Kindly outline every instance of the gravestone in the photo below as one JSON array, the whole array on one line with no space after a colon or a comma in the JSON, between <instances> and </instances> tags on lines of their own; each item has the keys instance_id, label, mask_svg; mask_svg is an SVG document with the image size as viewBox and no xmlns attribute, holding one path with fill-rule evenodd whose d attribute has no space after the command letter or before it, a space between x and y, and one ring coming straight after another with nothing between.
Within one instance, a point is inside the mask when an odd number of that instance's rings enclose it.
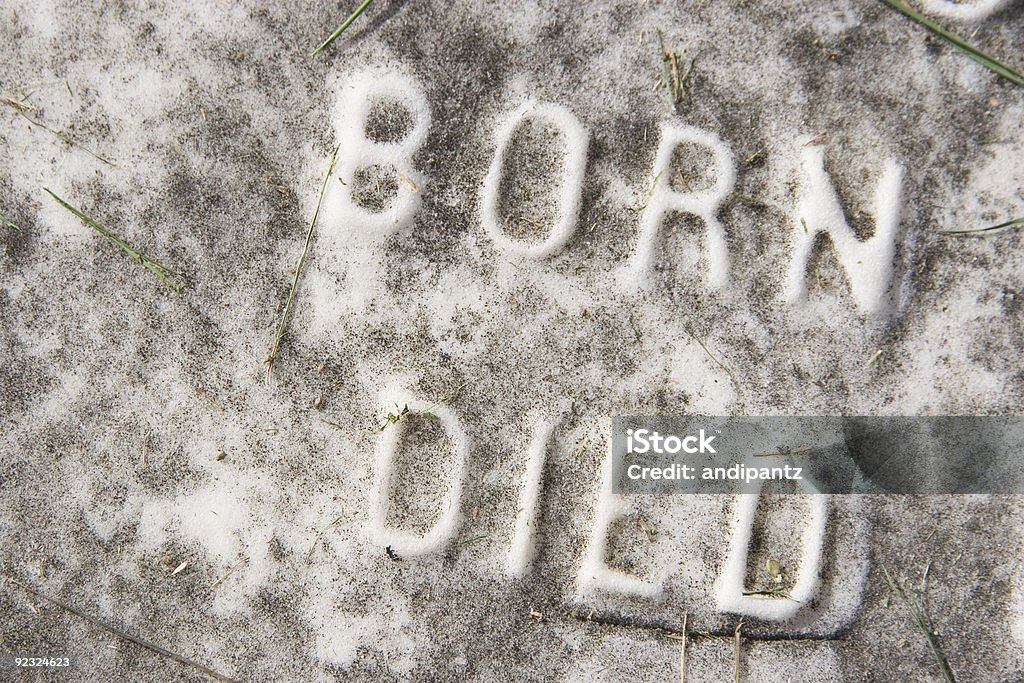
<instances>
[{"instance_id":1,"label":"gravestone","mask_svg":"<svg viewBox=\"0 0 1024 683\"><path fill-rule=\"evenodd\" d=\"M611 418L628 415L1018 415L1024 400L1021 231L945 234L1024 216L1024 91L881 2L452 2L377 0L329 47L309 55L356 7L334 3L7 3L1 9L0 206L0 346L1 654L71 658L81 680L198 680L212 672L234 680L460 680L659 681L679 678L682 619L687 618L686 680L816 681L943 680L936 649L959 681L1015 681L1024 667L1021 501L1013 495L651 495L614 493L610 469ZM1018 0L920 0L918 10L1018 68L1024 65L1024 5ZM107 239L42 190L46 188L124 242ZM159 654L80 615L165 649ZM930 627L915 622L914 604L926 609Z\"/></svg>"}]
</instances>

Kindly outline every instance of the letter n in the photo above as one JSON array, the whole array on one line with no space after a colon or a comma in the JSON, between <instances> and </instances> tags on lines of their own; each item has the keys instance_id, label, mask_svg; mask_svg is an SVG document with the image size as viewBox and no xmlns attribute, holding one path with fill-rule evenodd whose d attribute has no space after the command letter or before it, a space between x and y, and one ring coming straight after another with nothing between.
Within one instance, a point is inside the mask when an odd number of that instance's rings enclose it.
<instances>
[{"instance_id":1,"label":"letter n","mask_svg":"<svg viewBox=\"0 0 1024 683\"><path fill-rule=\"evenodd\" d=\"M902 168L891 159L886 162L876 190L875 209L875 234L868 240L860 240L847 223L835 190L824 169L824 149L820 146L809 146L801 154L802 169L801 192L794 223L794 248L784 292L785 299L791 304L805 299L808 262L817 233L824 232L830 237L837 259L846 273L853 299L861 313L880 314L886 310L886 299L892 276L895 242L899 221Z\"/></svg>"}]
</instances>

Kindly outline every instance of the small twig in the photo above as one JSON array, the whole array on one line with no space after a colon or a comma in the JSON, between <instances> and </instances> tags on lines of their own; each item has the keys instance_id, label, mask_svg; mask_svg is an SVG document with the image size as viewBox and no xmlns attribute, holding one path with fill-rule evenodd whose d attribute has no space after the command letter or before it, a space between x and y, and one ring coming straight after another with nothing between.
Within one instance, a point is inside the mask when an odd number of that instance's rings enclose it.
<instances>
[{"instance_id":1,"label":"small twig","mask_svg":"<svg viewBox=\"0 0 1024 683\"><path fill-rule=\"evenodd\" d=\"M691 59L688 67L684 73L679 66L681 54L666 46L662 32L657 30L663 68L662 80L669 91L672 109L676 110L685 98L687 94L686 87L694 68L695 59Z\"/></svg>"},{"instance_id":2,"label":"small twig","mask_svg":"<svg viewBox=\"0 0 1024 683\"><path fill-rule=\"evenodd\" d=\"M488 538L488 534L480 534L460 542L457 544L462 547L472 545Z\"/></svg>"},{"instance_id":3,"label":"small twig","mask_svg":"<svg viewBox=\"0 0 1024 683\"><path fill-rule=\"evenodd\" d=\"M734 633L734 683L740 683L741 645L741 628L743 624L743 620L742 617L737 624Z\"/></svg>"},{"instance_id":4,"label":"small twig","mask_svg":"<svg viewBox=\"0 0 1024 683\"><path fill-rule=\"evenodd\" d=\"M407 404L400 406L396 403L395 408L397 412L388 412L383 419L378 431L383 432L390 426L399 422L405 415L412 414L430 420L439 420L438 416L432 411L442 405L446 405L457 398L465 387L468 382L463 382L462 384L439 397L435 402L423 410L411 411Z\"/></svg>"},{"instance_id":5,"label":"small twig","mask_svg":"<svg viewBox=\"0 0 1024 683\"><path fill-rule=\"evenodd\" d=\"M948 31L907 5L901 0L882 0L892 8L920 24L930 31L962 50L967 56L1017 85L1024 86L1024 75Z\"/></svg>"},{"instance_id":6,"label":"small twig","mask_svg":"<svg viewBox=\"0 0 1024 683\"><path fill-rule=\"evenodd\" d=\"M33 105L8 98L9 97L0 96L0 104L12 107L19 112L33 111L35 108Z\"/></svg>"},{"instance_id":7,"label":"small twig","mask_svg":"<svg viewBox=\"0 0 1024 683\"><path fill-rule=\"evenodd\" d=\"M0 223L16 231L20 232L22 231L21 227L16 224L9 219L2 213L0 213Z\"/></svg>"},{"instance_id":8,"label":"small twig","mask_svg":"<svg viewBox=\"0 0 1024 683\"><path fill-rule=\"evenodd\" d=\"M317 54L328 46L336 39L366 10L373 0L365 0L345 21L337 30L312 52L311 57L315 57Z\"/></svg>"},{"instance_id":9,"label":"small twig","mask_svg":"<svg viewBox=\"0 0 1024 683\"><path fill-rule=\"evenodd\" d=\"M955 683L955 678L944 654L941 649L936 637L937 633L932 623L926 607L921 605L916 598L912 595L889 574L887 568L883 565L883 571L887 582L892 590L907 607L914 622L925 636L929 647L944 679L948 683ZM925 583L927 578L928 569L926 568L924 578Z\"/></svg>"},{"instance_id":10,"label":"small twig","mask_svg":"<svg viewBox=\"0 0 1024 683\"><path fill-rule=\"evenodd\" d=\"M398 179L406 185L409 190L413 193L418 193L418 188L414 181L409 178L400 172L396 167L392 166L393 169Z\"/></svg>"},{"instance_id":11,"label":"small twig","mask_svg":"<svg viewBox=\"0 0 1024 683\"><path fill-rule=\"evenodd\" d=\"M248 556L243 558L230 568L221 576L216 580L212 587L215 588L230 576L237 571L248 564L249 560Z\"/></svg>"},{"instance_id":12,"label":"small twig","mask_svg":"<svg viewBox=\"0 0 1024 683\"><path fill-rule=\"evenodd\" d=\"M422 411L418 411L418 415L426 417L436 417L432 411L436 408L442 405L446 405L460 396L463 390L469 382L463 382L463 383L439 397L435 402Z\"/></svg>"},{"instance_id":13,"label":"small twig","mask_svg":"<svg viewBox=\"0 0 1024 683\"><path fill-rule=\"evenodd\" d=\"M177 654L150 642L121 630L55 598L50 597L6 574L0 574L4 579L41 599L51 603L70 613L83 619L94 625L157 654L173 660L183 665L191 667L203 674L224 683L236 683L236 681L188 658Z\"/></svg>"},{"instance_id":14,"label":"small twig","mask_svg":"<svg viewBox=\"0 0 1024 683\"><path fill-rule=\"evenodd\" d=\"M154 259L137 250L121 238L56 195L47 188L43 188L48 194L62 206L81 220L88 226L94 229L117 245L131 257L156 275L180 295L183 286L174 278L182 278L180 274L164 266Z\"/></svg>"},{"instance_id":15,"label":"small twig","mask_svg":"<svg viewBox=\"0 0 1024 683\"><path fill-rule=\"evenodd\" d=\"M378 430L380 432L385 431L390 425L397 424L401 420L403 416L407 415L410 411L407 404L400 408L399 408L396 402L396 412L392 412L390 411L385 415L384 420Z\"/></svg>"},{"instance_id":16,"label":"small twig","mask_svg":"<svg viewBox=\"0 0 1024 683\"><path fill-rule=\"evenodd\" d=\"M320 211L328 182L334 170L340 145L334 149L329 165L319 196L314 213L307 232L302 252L296 267L289 295L279 324L271 351L265 360L267 367L267 379L269 380L285 333L291 310L296 294L302 270L308 254L315 227Z\"/></svg>"},{"instance_id":17,"label":"small twig","mask_svg":"<svg viewBox=\"0 0 1024 683\"><path fill-rule=\"evenodd\" d=\"M208 404L212 408L220 412L224 412L224 406L217 401L212 395L201 387L197 387L195 390L196 395Z\"/></svg>"},{"instance_id":18,"label":"small twig","mask_svg":"<svg viewBox=\"0 0 1024 683\"><path fill-rule=\"evenodd\" d=\"M680 683L685 683L686 671L686 656L687 634L687 626L688 612L684 611L683 616L681 633L680 656L680 675L679 679Z\"/></svg>"},{"instance_id":19,"label":"small twig","mask_svg":"<svg viewBox=\"0 0 1024 683\"><path fill-rule=\"evenodd\" d=\"M827 131L821 131L813 136L803 143L803 146L815 145L820 142L824 140L827 135Z\"/></svg>"},{"instance_id":20,"label":"small twig","mask_svg":"<svg viewBox=\"0 0 1024 683\"><path fill-rule=\"evenodd\" d=\"M647 207L652 199L658 183L663 173L659 172L654 178L650 187L647 192L643 204L633 208L634 211L643 212Z\"/></svg>"},{"instance_id":21,"label":"small twig","mask_svg":"<svg viewBox=\"0 0 1024 683\"><path fill-rule=\"evenodd\" d=\"M759 150L754 152L748 156L744 160L744 165L750 165L757 161L758 161L767 156L767 151L763 148Z\"/></svg>"},{"instance_id":22,"label":"small twig","mask_svg":"<svg viewBox=\"0 0 1024 683\"><path fill-rule=\"evenodd\" d=\"M99 154L83 144L72 138L63 131L52 128L41 122L27 115L22 108L16 107L16 112L31 124L44 130L70 145L81 149L100 161L111 166L119 166L115 162ZM4 102L6 105L10 102Z\"/></svg>"},{"instance_id":23,"label":"small twig","mask_svg":"<svg viewBox=\"0 0 1024 683\"><path fill-rule=\"evenodd\" d=\"M730 197L748 204L754 206L765 209L776 208L772 204L753 196L738 192L731 192Z\"/></svg>"},{"instance_id":24,"label":"small twig","mask_svg":"<svg viewBox=\"0 0 1024 683\"><path fill-rule=\"evenodd\" d=\"M332 522L317 533L311 546L305 557L305 564L309 565L311 561L314 550L324 534L329 530L335 526L348 515L343 514L335 518Z\"/></svg>"},{"instance_id":25,"label":"small twig","mask_svg":"<svg viewBox=\"0 0 1024 683\"><path fill-rule=\"evenodd\" d=\"M767 590L747 591L742 593L743 596L757 596L779 598L786 599L795 602L800 603L801 601L795 599L788 593L783 590L774 589L776 590Z\"/></svg>"},{"instance_id":26,"label":"small twig","mask_svg":"<svg viewBox=\"0 0 1024 683\"><path fill-rule=\"evenodd\" d=\"M710 351L701 338L696 335L689 322L683 326L687 333L693 340L697 342L712 361L726 372L734 386L739 396L743 396L742 388L730 367L720 360Z\"/></svg>"},{"instance_id":27,"label":"small twig","mask_svg":"<svg viewBox=\"0 0 1024 683\"><path fill-rule=\"evenodd\" d=\"M960 230L948 230L938 231L938 234L952 235L967 234L974 234L983 233L1000 230L1013 227L1020 227L1024 226L1024 217L1010 220L1000 224L983 228Z\"/></svg>"}]
</instances>

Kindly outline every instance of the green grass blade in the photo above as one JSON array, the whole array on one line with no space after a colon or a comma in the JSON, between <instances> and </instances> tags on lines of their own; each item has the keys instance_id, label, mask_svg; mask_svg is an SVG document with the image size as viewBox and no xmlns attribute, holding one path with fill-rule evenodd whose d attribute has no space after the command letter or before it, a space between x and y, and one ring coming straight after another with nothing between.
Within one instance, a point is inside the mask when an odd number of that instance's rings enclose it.
<instances>
[{"instance_id":1,"label":"green grass blade","mask_svg":"<svg viewBox=\"0 0 1024 683\"><path fill-rule=\"evenodd\" d=\"M337 30L312 52L311 57L315 57L318 53L330 45L336 39L366 10L373 0L364 0L360 6L353 12Z\"/></svg>"},{"instance_id":2,"label":"green grass blade","mask_svg":"<svg viewBox=\"0 0 1024 683\"><path fill-rule=\"evenodd\" d=\"M1024 217L1010 220L1000 224L983 228L960 230L939 231L939 234L953 235L972 234L977 234L1000 230L1012 227L1019 227L1024 226Z\"/></svg>"},{"instance_id":3,"label":"green grass blade","mask_svg":"<svg viewBox=\"0 0 1024 683\"><path fill-rule=\"evenodd\" d=\"M889 6L920 24L929 30L962 50L971 58L998 74L1020 86L1024 86L1024 75L943 28L909 6L900 0L881 0Z\"/></svg>"},{"instance_id":4,"label":"green grass blade","mask_svg":"<svg viewBox=\"0 0 1024 683\"><path fill-rule=\"evenodd\" d=\"M937 632L927 611L926 604L921 601L890 575L887 569L883 564L884 576L890 588L906 606L914 623L921 631L925 638L944 680L948 683L956 683L955 678L948 661L937 640Z\"/></svg>"},{"instance_id":5,"label":"green grass blade","mask_svg":"<svg viewBox=\"0 0 1024 683\"><path fill-rule=\"evenodd\" d=\"M281 343L284 337L291 311L296 295L300 278L309 250L315 227L330 178L334 170L340 145L335 148L330 161L327 173L320 191L315 210L307 232L302 252L295 269L292 285L277 330L271 351L266 360L268 381L280 349Z\"/></svg>"},{"instance_id":6,"label":"green grass blade","mask_svg":"<svg viewBox=\"0 0 1024 683\"><path fill-rule=\"evenodd\" d=\"M63 207L81 220L88 226L92 228L117 245L131 257L156 275L180 295L183 286L174 278L180 278L180 274L164 266L154 259L137 250L124 240L82 212L59 197L47 188L42 188Z\"/></svg>"},{"instance_id":7,"label":"green grass blade","mask_svg":"<svg viewBox=\"0 0 1024 683\"><path fill-rule=\"evenodd\" d=\"M98 160L108 165L117 167L118 164L73 139L64 132L53 128L29 116L22 109L16 109L17 113L32 125L40 128L46 131L73 147L78 147Z\"/></svg>"}]
</instances>

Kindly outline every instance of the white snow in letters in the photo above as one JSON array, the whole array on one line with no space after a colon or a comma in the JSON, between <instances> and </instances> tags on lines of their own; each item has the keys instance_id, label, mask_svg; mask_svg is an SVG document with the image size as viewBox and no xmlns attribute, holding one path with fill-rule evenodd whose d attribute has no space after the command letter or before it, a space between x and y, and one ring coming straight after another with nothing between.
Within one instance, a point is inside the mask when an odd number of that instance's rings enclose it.
<instances>
[{"instance_id":1,"label":"white snow in letters","mask_svg":"<svg viewBox=\"0 0 1024 683\"><path fill-rule=\"evenodd\" d=\"M483 181L480 199L480 220L485 230L498 248L513 256L540 259L554 255L565 246L573 233L579 216L582 188L586 168L589 133L574 114L561 105L529 101L514 111L498 128L495 135L497 147L490 169ZM543 242L536 244L510 238L501 227L498 210L504 162L513 135L524 120L531 117L545 120L559 129L565 137L565 149L561 186L558 199L559 214L549 235Z\"/></svg>"},{"instance_id":2,"label":"white snow in letters","mask_svg":"<svg viewBox=\"0 0 1024 683\"><path fill-rule=\"evenodd\" d=\"M513 577L521 577L526 571L533 558L535 550L534 533L537 517L543 470L549 441L554 427L554 421L535 418L532 436L527 457L527 461L521 484L519 499L519 509L515 522L508 556L507 573Z\"/></svg>"},{"instance_id":3,"label":"white snow in letters","mask_svg":"<svg viewBox=\"0 0 1024 683\"><path fill-rule=\"evenodd\" d=\"M853 299L861 313L877 314L886 311L886 294L891 280L895 237L899 225L900 193L902 170L892 159L886 162L876 190L876 233L868 240L860 240L846 222L837 194L824 169L824 148L820 146L807 146L801 154L802 175L801 190L794 222L794 244L784 296L791 304L799 301L806 296L807 267L816 234L824 231L830 237L838 259L847 274Z\"/></svg>"},{"instance_id":4,"label":"white snow in letters","mask_svg":"<svg viewBox=\"0 0 1024 683\"><path fill-rule=\"evenodd\" d=\"M668 211L677 211L701 217L705 225L709 285L715 289L723 287L728 282L729 262L724 230L716 216L720 205L733 189L736 173L732 154L728 147L716 134L691 127L666 123L661 125L661 138L655 158L652 174L655 180L648 202L642 212L636 246L625 271L619 277L627 290L642 285L653 268L661 225ZM707 148L713 153L716 183L706 190L685 193L672 190L670 181L673 152L683 142Z\"/></svg>"},{"instance_id":5,"label":"white snow in letters","mask_svg":"<svg viewBox=\"0 0 1024 683\"><path fill-rule=\"evenodd\" d=\"M729 554L718 581L716 594L719 610L774 621L783 621L790 618L815 595L817 589L828 513L827 499L825 495L810 495L810 514L802 538L802 550L796 582L789 592L790 599L761 595L744 595L748 553L759 494L745 494L737 496Z\"/></svg>"},{"instance_id":6,"label":"white snow in letters","mask_svg":"<svg viewBox=\"0 0 1024 683\"><path fill-rule=\"evenodd\" d=\"M975 0L971 2L954 2L950 0L921 0L921 7L927 12L951 19L966 21L979 21L987 18L1009 4L1009 0Z\"/></svg>"},{"instance_id":7,"label":"white snow in letters","mask_svg":"<svg viewBox=\"0 0 1024 683\"><path fill-rule=\"evenodd\" d=\"M388 526L386 522L391 502L393 464L407 421L400 419L382 431L377 441L373 485L369 499L371 508L368 532L378 546L390 546L399 555L412 557L436 551L452 538L457 530L460 516L460 507L465 465L468 457L468 441L460 422L451 409L444 405L432 404L399 390L384 392L381 406L386 411L396 405L407 406L410 412L430 412L438 419L451 441L453 460L446 494L439 519L422 535Z\"/></svg>"}]
</instances>

